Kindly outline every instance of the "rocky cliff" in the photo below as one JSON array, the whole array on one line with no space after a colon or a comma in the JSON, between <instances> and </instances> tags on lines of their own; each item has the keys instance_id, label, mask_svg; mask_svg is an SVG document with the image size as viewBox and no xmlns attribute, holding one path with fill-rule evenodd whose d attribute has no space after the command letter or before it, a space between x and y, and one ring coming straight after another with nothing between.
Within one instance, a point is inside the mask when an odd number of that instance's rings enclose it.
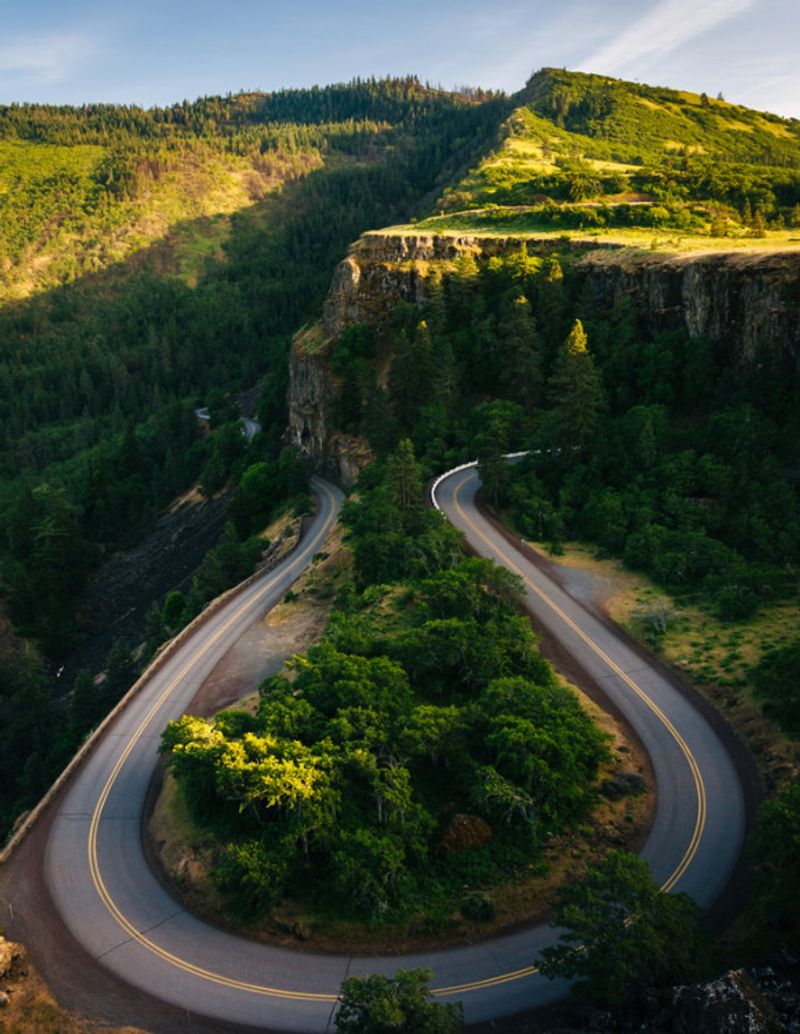
<instances>
[{"instance_id":1,"label":"rocky cliff","mask_svg":"<svg viewBox=\"0 0 800 1034\"><path fill-rule=\"evenodd\" d=\"M762 347L800 363L800 250L781 252L751 250L673 254L638 250L620 246L598 245L592 241L534 240L528 239L371 233L364 235L337 269L325 307L324 322L327 335L334 338L349 326L362 321L380 325L399 301L421 304L425 296L425 284L433 267L446 268L469 253L479 260L519 250L525 242L532 253L569 249L577 253L576 271L588 284L600 309L610 310L623 295L631 298L650 331L684 328L691 338L706 337L713 345L726 348L735 362L750 361Z\"/></svg>"},{"instance_id":2,"label":"rocky cliff","mask_svg":"<svg viewBox=\"0 0 800 1034\"><path fill-rule=\"evenodd\" d=\"M610 311L620 297L627 296L635 302L640 320L651 333L666 329L684 329L690 338L706 338L717 350L724 350L733 366L747 364L764 352L800 370L800 250L792 252L766 252L694 253L674 255L597 251L586 256L578 265L579 274L585 277L600 310Z\"/></svg>"},{"instance_id":3,"label":"rocky cliff","mask_svg":"<svg viewBox=\"0 0 800 1034\"><path fill-rule=\"evenodd\" d=\"M291 444L310 459L317 471L348 487L354 483L360 470L372 459L369 449L362 440L336 431L333 425L333 413L338 386L328 363L334 338L326 335L322 324L314 324L298 333L293 342L290 360L289 409L288 437Z\"/></svg>"},{"instance_id":4,"label":"rocky cliff","mask_svg":"<svg viewBox=\"0 0 800 1034\"><path fill-rule=\"evenodd\" d=\"M779 252L751 250L674 254L598 244L590 240L495 238L490 237L376 232L363 235L336 269L321 323L298 334L293 347L289 400L291 441L313 460L319 470L349 485L370 456L362 441L332 431L332 414L337 388L327 363L332 343L346 328L365 321L381 330L398 302L423 303L432 272L453 269L458 260L470 254L478 261L517 251L526 243L530 253L569 252L576 273L598 310L610 312L623 297L633 301L644 333L654 334L664 330L684 329L690 338L705 337L716 349L724 351L732 365L746 365L766 353L785 364L788 370L800 371L800 250Z\"/></svg>"},{"instance_id":5,"label":"rocky cliff","mask_svg":"<svg viewBox=\"0 0 800 1034\"><path fill-rule=\"evenodd\" d=\"M411 235L403 234L369 233L362 236L352 247L349 255L337 267L324 308L324 325L327 336L335 337L348 327L360 322L367 322L378 327L385 323L395 305L403 301L421 305L425 299L425 285L433 269L448 270L461 258L471 254L478 262L496 255L517 253L525 243L524 239L511 237L495 238L425 234ZM578 252L588 252L593 245L577 241L568 246L562 241L551 240L547 242L527 242L532 252L563 251L566 246L572 247Z\"/></svg>"}]
</instances>

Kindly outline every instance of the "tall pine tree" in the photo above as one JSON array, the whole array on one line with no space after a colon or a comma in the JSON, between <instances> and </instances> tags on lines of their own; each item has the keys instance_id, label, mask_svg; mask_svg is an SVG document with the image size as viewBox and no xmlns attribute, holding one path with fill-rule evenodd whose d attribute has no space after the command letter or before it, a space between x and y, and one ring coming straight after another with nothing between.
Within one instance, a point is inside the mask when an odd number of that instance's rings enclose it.
<instances>
[{"instance_id":1,"label":"tall pine tree","mask_svg":"<svg viewBox=\"0 0 800 1034\"><path fill-rule=\"evenodd\" d=\"M591 441L606 403L601 377L587 348L588 340L581 321L576 320L557 356L549 386L549 396L554 405L551 415L552 442L569 454L575 449L582 449Z\"/></svg>"}]
</instances>

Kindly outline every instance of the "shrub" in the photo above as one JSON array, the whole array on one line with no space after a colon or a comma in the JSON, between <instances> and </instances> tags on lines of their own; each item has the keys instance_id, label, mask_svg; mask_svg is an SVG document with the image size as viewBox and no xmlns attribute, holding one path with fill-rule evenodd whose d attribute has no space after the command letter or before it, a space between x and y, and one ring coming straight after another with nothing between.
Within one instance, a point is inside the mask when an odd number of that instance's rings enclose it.
<instances>
[{"instance_id":1,"label":"shrub","mask_svg":"<svg viewBox=\"0 0 800 1034\"><path fill-rule=\"evenodd\" d=\"M474 922L488 922L494 919L496 915L496 906L492 898L480 891L471 891L461 900L460 911L465 918Z\"/></svg>"}]
</instances>

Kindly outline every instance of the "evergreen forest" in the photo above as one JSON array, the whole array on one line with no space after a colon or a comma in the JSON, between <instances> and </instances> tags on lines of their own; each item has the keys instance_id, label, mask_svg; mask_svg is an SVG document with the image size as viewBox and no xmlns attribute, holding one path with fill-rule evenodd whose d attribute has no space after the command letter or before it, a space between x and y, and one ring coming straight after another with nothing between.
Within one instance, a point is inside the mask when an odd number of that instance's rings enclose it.
<instances>
[{"instance_id":1,"label":"evergreen forest","mask_svg":"<svg viewBox=\"0 0 800 1034\"><path fill-rule=\"evenodd\" d=\"M555 556L577 539L732 628L779 604L798 605L800 400L795 357L761 345L747 361L680 329L658 330L632 296L601 300L580 266L572 238L662 250L788 247L800 225L800 123L700 95L545 68L512 98L479 90L441 91L408 76L301 90L208 97L164 108L0 106L0 834L30 808L159 647L218 594L249 574L265 548L259 534L278 512L307 512L309 464L284 446L291 335L318 316L336 264L361 232L402 222L402 233L483 233L515 240L493 257L431 264L419 304L398 304L385 325L357 324L328 344L336 432L366 442L373 455L342 515L352 567L321 641L259 689L257 708L172 723L162 748L196 822L219 843L213 877L231 915L248 923L298 895L312 909L381 925L424 913L444 921L454 908L486 920L493 887L541 864L548 838L576 828L596 800L596 778L608 756L605 739L541 656L519 605L520 585L488 563L465 557L460 537L422 502L425 482L448 467L477 457L487 507ZM137 644L117 641L103 668L59 681L61 669L86 636L82 610L88 587L110 557L145 538L165 506L194 487L206 499L225 498L225 526L186 590L152 601ZM762 809L752 849L757 868L754 930L791 909L800 803L792 780ZM749 676L760 710L791 742L800 730L800 638L769 649ZM468 812L493 832L475 851L447 854L439 849L450 822ZM257 385L260 434L245 439L238 399ZM666 616L653 615L649 643L657 651ZM647 883L633 864L618 869L639 891ZM687 905L676 930L695 922Z\"/></svg>"},{"instance_id":2,"label":"evergreen forest","mask_svg":"<svg viewBox=\"0 0 800 1034\"><path fill-rule=\"evenodd\" d=\"M255 507L265 519L273 505L298 492L291 458L282 456L289 338L322 302L335 264L358 233L404 216L479 148L507 102L501 96L447 94L405 79L355 82L341 87L205 99L163 110L91 105L81 109L18 105L0 108L0 279L6 291L0 313L0 544L5 617L0 660L0 828L7 830L20 811L34 803L96 720L130 683L109 674L101 690L77 695L53 676L81 634L80 601L88 580L105 557L145 535L159 509L197 482L207 495L235 488L251 470L250 489L267 473L268 492ZM219 548L225 552L183 613L186 621L211 597L246 574L258 549L247 543L256 511L242 503ZM263 382L259 413L263 433L248 446L240 434L233 393ZM231 189L231 178L252 186L242 207L234 196L221 228L202 206L186 204ZM141 234L141 212L164 230L157 241ZM193 409L205 403L211 411L210 434L199 427Z\"/></svg>"}]
</instances>

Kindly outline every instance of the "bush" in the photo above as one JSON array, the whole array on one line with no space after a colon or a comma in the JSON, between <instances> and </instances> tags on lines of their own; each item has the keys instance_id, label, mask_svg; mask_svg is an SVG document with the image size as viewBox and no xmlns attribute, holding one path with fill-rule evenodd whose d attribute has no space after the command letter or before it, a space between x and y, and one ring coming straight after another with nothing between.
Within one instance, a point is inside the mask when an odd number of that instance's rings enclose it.
<instances>
[{"instance_id":1,"label":"bush","mask_svg":"<svg viewBox=\"0 0 800 1034\"><path fill-rule=\"evenodd\" d=\"M686 894L663 894L653 881L647 863L637 856L612 850L597 868L563 891L555 910L554 926L566 928L557 946L543 950L540 968L546 977L578 978L577 990L595 1001L613 1005L643 994L651 987L666 987L675 982L689 981L701 976L709 959L709 942L699 925L700 909Z\"/></svg>"},{"instance_id":2,"label":"bush","mask_svg":"<svg viewBox=\"0 0 800 1034\"><path fill-rule=\"evenodd\" d=\"M727 586L721 590L717 598L717 614L721 620L732 622L745 620L753 616L758 609L758 597L748 589L735 586Z\"/></svg>"},{"instance_id":3,"label":"bush","mask_svg":"<svg viewBox=\"0 0 800 1034\"><path fill-rule=\"evenodd\" d=\"M492 898L480 891L471 891L461 900L460 911L465 918L474 922L488 922L494 919L496 915L496 906Z\"/></svg>"},{"instance_id":4,"label":"bush","mask_svg":"<svg viewBox=\"0 0 800 1034\"><path fill-rule=\"evenodd\" d=\"M278 901L283 895L290 853L279 849L271 850L257 839L240 844L229 845L226 849L221 863L213 870L212 877L217 888L225 894L232 912L245 921L252 922L262 918Z\"/></svg>"},{"instance_id":5,"label":"bush","mask_svg":"<svg viewBox=\"0 0 800 1034\"><path fill-rule=\"evenodd\" d=\"M373 975L366 978L350 978L343 983L340 996L341 1004L335 1020L337 1034L455 1034L462 1028L462 1007L460 1003L452 1004L431 1002L428 983L432 975L430 970L417 969L409 971L399 971L394 978Z\"/></svg>"},{"instance_id":6,"label":"bush","mask_svg":"<svg viewBox=\"0 0 800 1034\"><path fill-rule=\"evenodd\" d=\"M767 652L753 672L752 678L757 694L764 702L764 711L776 719L786 731L795 736L800 735L800 637L788 646Z\"/></svg>"}]
</instances>

